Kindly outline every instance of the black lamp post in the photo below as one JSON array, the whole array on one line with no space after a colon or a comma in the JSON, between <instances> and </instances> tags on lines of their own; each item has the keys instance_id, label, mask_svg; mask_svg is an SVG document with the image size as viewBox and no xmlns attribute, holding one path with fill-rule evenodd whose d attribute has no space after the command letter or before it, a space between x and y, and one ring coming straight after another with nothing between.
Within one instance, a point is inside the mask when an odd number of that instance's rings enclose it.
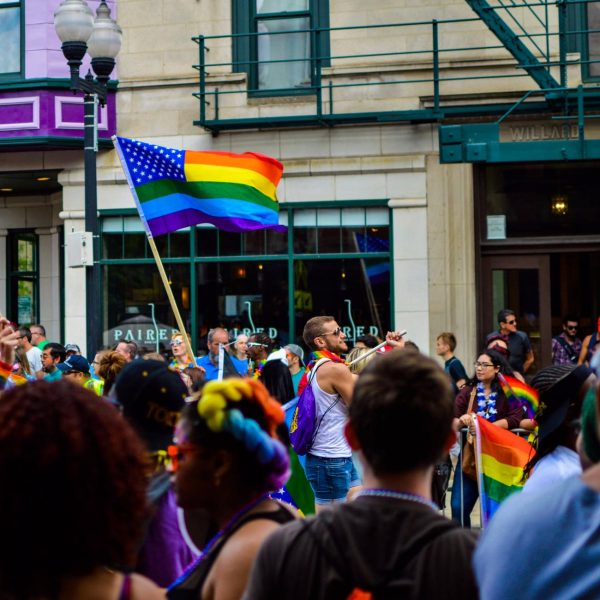
<instances>
[{"instance_id":1,"label":"black lamp post","mask_svg":"<svg viewBox=\"0 0 600 600\"><path fill-rule=\"evenodd\" d=\"M98 7L95 20L92 11L85 0L63 0L54 15L55 30L62 43L61 47L70 69L70 86L73 91L80 91L84 93L84 169L85 191L85 230L92 233L93 261L91 266L86 267L86 309L87 331L87 355L91 358L101 345L100 284L100 275L98 249L97 187L96 168L97 136L97 103L105 105L107 97L107 84L115 65L115 58L120 49L122 33L120 28L110 15L110 10L105 1L101 1ZM96 75L95 79L89 70L86 77L82 79L79 74L80 67L87 50L90 56L92 68Z\"/></svg>"}]
</instances>

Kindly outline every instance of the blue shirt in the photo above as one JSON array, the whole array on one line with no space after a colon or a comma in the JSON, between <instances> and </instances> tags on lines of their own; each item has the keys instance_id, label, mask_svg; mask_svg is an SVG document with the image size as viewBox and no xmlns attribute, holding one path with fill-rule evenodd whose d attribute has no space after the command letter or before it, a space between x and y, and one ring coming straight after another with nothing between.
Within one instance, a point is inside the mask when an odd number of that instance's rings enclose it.
<instances>
[{"instance_id":1,"label":"blue shirt","mask_svg":"<svg viewBox=\"0 0 600 600\"><path fill-rule=\"evenodd\" d=\"M231 354L230 357L237 372L243 377L248 376L249 363L248 359L239 359Z\"/></svg>"},{"instance_id":2,"label":"blue shirt","mask_svg":"<svg viewBox=\"0 0 600 600\"><path fill-rule=\"evenodd\" d=\"M481 597L487 600L505 600L511 598L522 600L571 600L575 598L600 598L600 574L598 568L600 561L600 494L590 488L578 477L571 477L563 482L528 493L514 495L503 503L485 531L475 554L473 562Z\"/></svg>"},{"instance_id":3,"label":"blue shirt","mask_svg":"<svg viewBox=\"0 0 600 600\"><path fill-rule=\"evenodd\" d=\"M217 380L219 368L218 367L218 361L216 367L210 360L210 355L208 354L197 360L197 364L205 369L205 375L204 380L207 381Z\"/></svg>"}]
</instances>

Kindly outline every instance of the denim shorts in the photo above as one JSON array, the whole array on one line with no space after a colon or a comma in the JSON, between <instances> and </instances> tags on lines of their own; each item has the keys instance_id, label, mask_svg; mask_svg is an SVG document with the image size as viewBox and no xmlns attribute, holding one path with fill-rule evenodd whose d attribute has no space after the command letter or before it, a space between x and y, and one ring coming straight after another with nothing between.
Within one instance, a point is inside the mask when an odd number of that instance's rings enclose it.
<instances>
[{"instance_id":1,"label":"denim shorts","mask_svg":"<svg viewBox=\"0 0 600 600\"><path fill-rule=\"evenodd\" d=\"M323 504L344 501L350 488L362 484L351 457L343 458L328 458L320 457L307 453L305 467L307 478L314 492L316 504Z\"/></svg>"}]
</instances>

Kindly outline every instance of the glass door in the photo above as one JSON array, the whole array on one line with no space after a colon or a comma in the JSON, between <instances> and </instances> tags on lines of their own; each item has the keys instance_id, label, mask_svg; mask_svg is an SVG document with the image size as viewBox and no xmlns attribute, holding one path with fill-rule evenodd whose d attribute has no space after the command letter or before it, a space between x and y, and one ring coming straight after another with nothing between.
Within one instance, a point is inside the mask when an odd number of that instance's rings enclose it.
<instances>
[{"instance_id":1,"label":"glass door","mask_svg":"<svg viewBox=\"0 0 600 600\"><path fill-rule=\"evenodd\" d=\"M535 255L529 256L513 255L511 256L492 256L482 257L482 294L480 331L482 340L489 332L498 329L497 313L504 308L513 310L516 314L518 329L529 336L535 357L535 362L526 374L530 377L541 368L551 364L551 326L550 261L548 255Z\"/></svg>"}]
</instances>

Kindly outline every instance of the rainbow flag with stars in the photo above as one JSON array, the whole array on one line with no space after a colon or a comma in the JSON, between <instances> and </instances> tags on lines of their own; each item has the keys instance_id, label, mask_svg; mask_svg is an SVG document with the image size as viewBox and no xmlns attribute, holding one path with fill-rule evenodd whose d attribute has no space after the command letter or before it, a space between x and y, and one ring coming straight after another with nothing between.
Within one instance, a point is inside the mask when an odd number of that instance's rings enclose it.
<instances>
[{"instance_id":1,"label":"rainbow flag with stars","mask_svg":"<svg viewBox=\"0 0 600 600\"><path fill-rule=\"evenodd\" d=\"M488 523L502 502L513 493L521 491L524 484L523 477L524 468L536 452L525 439L478 416L476 420L476 453L482 520L484 526Z\"/></svg>"},{"instance_id":2,"label":"rainbow flag with stars","mask_svg":"<svg viewBox=\"0 0 600 600\"><path fill-rule=\"evenodd\" d=\"M239 232L268 228L285 230L285 226L279 225L279 206L276 194L276 189L283 172L283 166L276 159L256 153L237 154L225 152L180 150L115 136L113 142L116 148L142 220L148 234L154 237L201 223L209 223L224 231Z\"/></svg>"}]
</instances>

